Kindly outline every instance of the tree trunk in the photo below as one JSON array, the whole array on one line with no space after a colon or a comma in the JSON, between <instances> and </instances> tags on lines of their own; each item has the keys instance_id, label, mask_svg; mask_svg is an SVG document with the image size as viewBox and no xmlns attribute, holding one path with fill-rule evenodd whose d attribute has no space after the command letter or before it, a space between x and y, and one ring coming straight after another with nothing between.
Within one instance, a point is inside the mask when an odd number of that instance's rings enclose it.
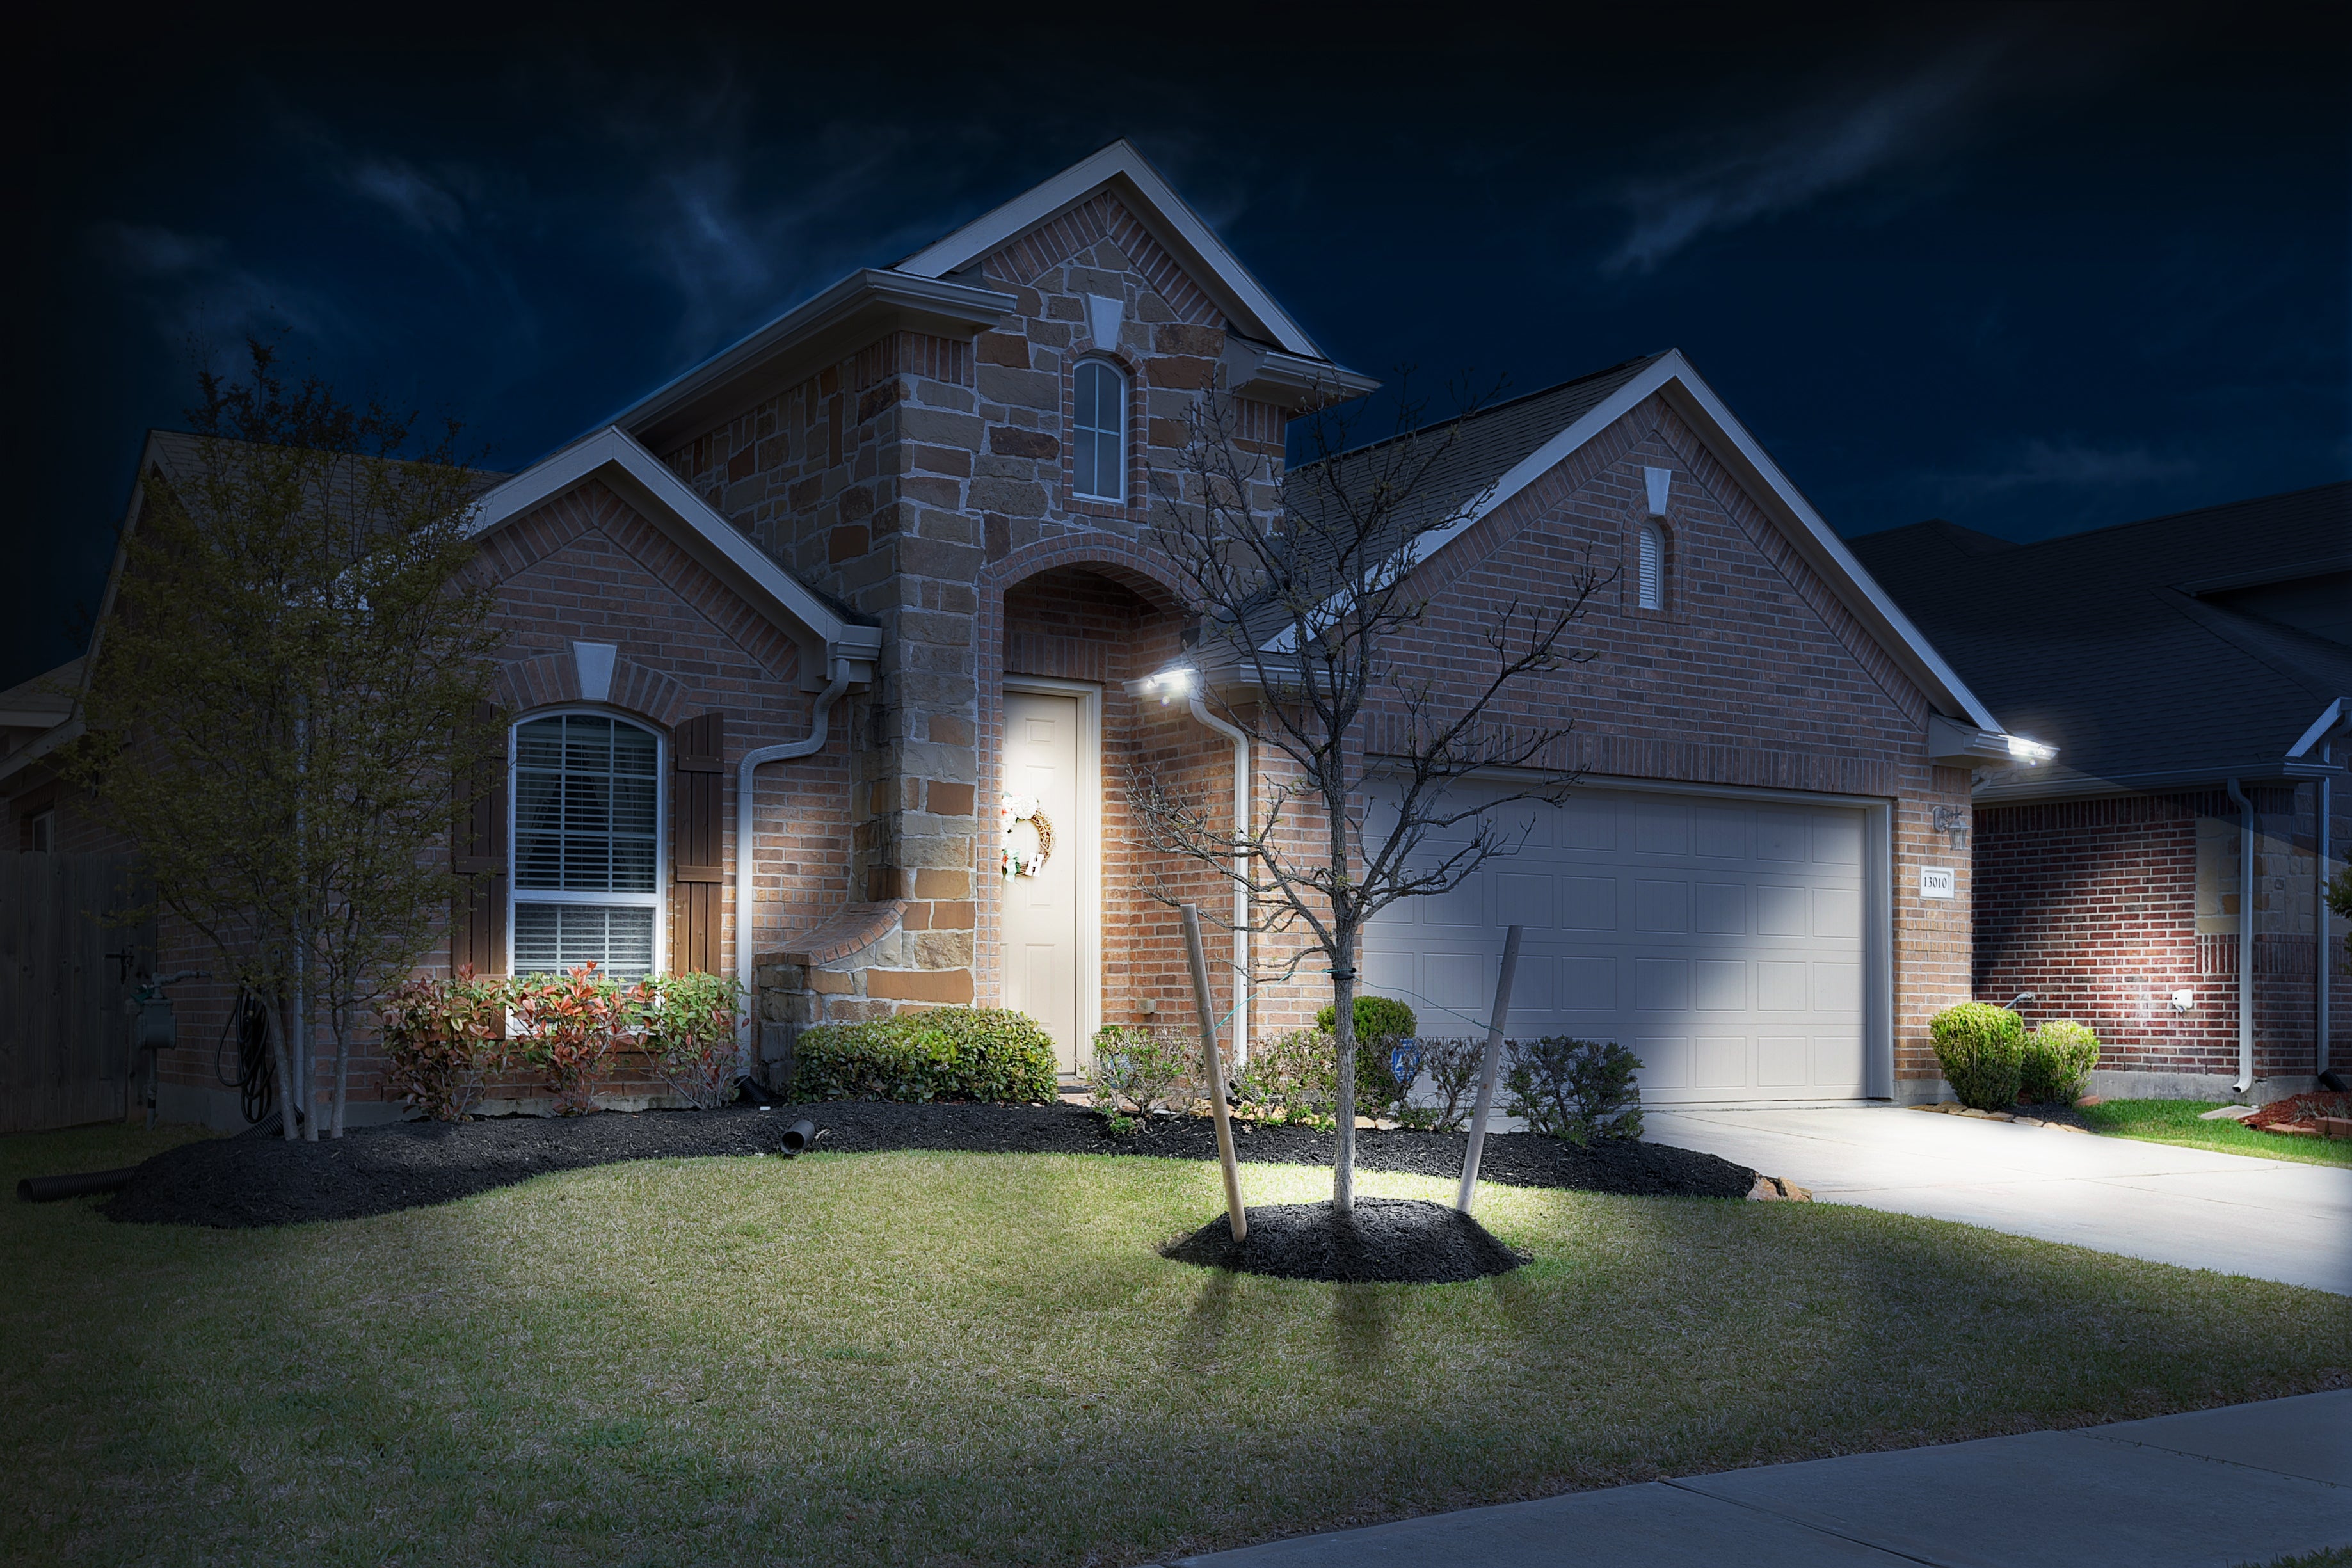
<instances>
[{"instance_id":1,"label":"tree trunk","mask_svg":"<svg viewBox=\"0 0 2352 1568\"><path fill-rule=\"evenodd\" d=\"M350 1053L349 1049L347 1009L339 1004L330 1012L335 1042L334 1078L331 1137L338 1139L344 1135Z\"/></svg>"},{"instance_id":2,"label":"tree trunk","mask_svg":"<svg viewBox=\"0 0 2352 1568\"><path fill-rule=\"evenodd\" d=\"M1336 1105L1337 1140L1332 1204L1335 1213L1350 1213L1354 1207L1355 1118L1355 1033L1353 1012L1357 977L1353 964L1355 942L1351 931L1339 933L1340 960L1332 969L1335 1006L1334 1034L1337 1042L1338 1064Z\"/></svg>"},{"instance_id":3,"label":"tree trunk","mask_svg":"<svg viewBox=\"0 0 2352 1568\"><path fill-rule=\"evenodd\" d=\"M299 1136L289 1041L292 1026L289 1001L282 989L275 998L273 1039L272 1046L278 1083L281 1087L280 1100L282 1137L291 1142Z\"/></svg>"},{"instance_id":4,"label":"tree trunk","mask_svg":"<svg viewBox=\"0 0 2352 1568\"><path fill-rule=\"evenodd\" d=\"M299 949L295 966L294 1015L295 1091L299 1098L300 1135L304 1141L316 1142L318 1135L313 1078L313 1058L310 1028L310 997L307 955Z\"/></svg>"}]
</instances>

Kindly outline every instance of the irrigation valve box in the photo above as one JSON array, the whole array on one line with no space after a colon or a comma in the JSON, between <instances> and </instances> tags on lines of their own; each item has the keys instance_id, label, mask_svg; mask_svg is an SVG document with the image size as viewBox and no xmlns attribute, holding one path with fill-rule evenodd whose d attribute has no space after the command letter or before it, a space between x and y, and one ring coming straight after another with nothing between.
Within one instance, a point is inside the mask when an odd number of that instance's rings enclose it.
<instances>
[{"instance_id":1,"label":"irrigation valve box","mask_svg":"<svg viewBox=\"0 0 2352 1568\"><path fill-rule=\"evenodd\" d=\"M1952 900L1956 898L1956 873L1952 868L1922 867L1920 870L1919 897L1931 900Z\"/></svg>"}]
</instances>

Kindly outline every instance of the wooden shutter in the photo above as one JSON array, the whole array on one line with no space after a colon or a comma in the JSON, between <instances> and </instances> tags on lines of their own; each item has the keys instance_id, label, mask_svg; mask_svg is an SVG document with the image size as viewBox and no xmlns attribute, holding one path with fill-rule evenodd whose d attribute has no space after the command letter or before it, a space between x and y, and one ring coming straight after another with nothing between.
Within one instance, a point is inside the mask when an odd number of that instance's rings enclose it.
<instances>
[{"instance_id":1,"label":"wooden shutter","mask_svg":"<svg viewBox=\"0 0 2352 1568\"><path fill-rule=\"evenodd\" d=\"M478 973L499 974L507 972L509 783L505 736L499 733L496 750L478 756L471 766L454 769L453 786L463 807L453 843L452 868L459 881L453 900L451 929L451 967L469 963ZM467 739L489 731L497 721L494 707L485 702L477 710L478 728Z\"/></svg>"},{"instance_id":2,"label":"wooden shutter","mask_svg":"<svg viewBox=\"0 0 2352 1568\"><path fill-rule=\"evenodd\" d=\"M683 721L673 733L674 773L671 791L673 900L671 969L675 972L720 973L724 855L723 820L724 780L723 714L711 712Z\"/></svg>"}]
</instances>

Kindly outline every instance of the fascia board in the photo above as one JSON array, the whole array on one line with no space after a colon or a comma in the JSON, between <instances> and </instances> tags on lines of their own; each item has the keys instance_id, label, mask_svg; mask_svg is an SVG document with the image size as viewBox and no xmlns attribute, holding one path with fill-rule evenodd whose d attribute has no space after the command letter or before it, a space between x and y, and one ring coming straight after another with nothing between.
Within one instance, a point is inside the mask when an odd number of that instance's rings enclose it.
<instances>
[{"instance_id":1,"label":"fascia board","mask_svg":"<svg viewBox=\"0 0 2352 1568\"><path fill-rule=\"evenodd\" d=\"M1307 407L1321 400L1343 401L1369 395L1381 385L1378 379L1328 362L1274 349L1264 349L1243 354L1228 353L1230 392L1291 407Z\"/></svg>"},{"instance_id":2,"label":"fascia board","mask_svg":"<svg viewBox=\"0 0 2352 1568\"><path fill-rule=\"evenodd\" d=\"M2290 781L2297 775L2283 759L2254 759L2239 765L2112 775L2076 774L2042 779L2030 777L1990 780L1972 785L1972 800L1986 804L2021 805L2042 801L2222 789L2231 776L2248 784L2272 784Z\"/></svg>"},{"instance_id":3,"label":"fascia board","mask_svg":"<svg viewBox=\"0 0 2352 1568\"><path fill-rule=\"evenodd\" d=\"M1244 323L1294 353L1322 362L1327 357L1131 143L1122 138L898 263L897 270L935 279L971 265L1019 235L1085 200L1107 184L1122 182L1139 205L1136 214L1200 280L1223 292Z\"/></svg>"},{"instance_id":4,"label":"fascia board","mask_svg":"<svg viewBox=\"0 0 2352 1568\"><path fill-rule=\"evenodd\" d=\"M77 716L69 721L56 727L0 761L0 786L85 733L87 722Z\"/></svg>"},{"instance_id":5,"label":"fascia board","mask_svg":"<svg viewBox=\"0 0 2352 1568\"><path fill-rule=\"evenodd\" d=\"M804 643L822 645L825 659L871 660L879 654L881 629L848 623L754 545L625 430L613 426L562 449L481 496L467 531L478 538L593 477L624 478L635 499L669 514L707 553L759 591Z\"/></svg>"},{"instance_id":6,"label":"fascia board","mask_svg":"<svg viewBox=\"0 0 2352 1568\"><path fill-rule=\"evenodd\" d=\"M0 728L48 729L70 717L71 710L21 709L17 710L0 710Z\"/></svg>"},{"instance_id":7,"label":"fascia board","mask_svg":"<svg viewBox=\"0 0 2352 1568\"><path fill-rule=\"evenodd\" d=\"M2286 755L2291 759L2304 759L2312 748L2341 723L2345 716L2346 700L2340 697L2331 702L2289 750Z\"/></svg>"},{"instance_id":8,"label":"fascia board","mask_svg":"<svg viewBox=\"0 0 2352 1568\"><path fill-rule=\"evenodd\" d=\"M1000 323L1018 304L1013 296L984 288L888 269L867 268L853 273L662 386L605 422L643 437L666 426L676 425L741 379L758 373L767 362L788 357L803 361L855 352L860 322L874 315L891 314L908 327L970 336ZM788 372L770 372L779 384L793 379ZM728 410L708 416L715 421Z\"/></svg>"}]
</instances>

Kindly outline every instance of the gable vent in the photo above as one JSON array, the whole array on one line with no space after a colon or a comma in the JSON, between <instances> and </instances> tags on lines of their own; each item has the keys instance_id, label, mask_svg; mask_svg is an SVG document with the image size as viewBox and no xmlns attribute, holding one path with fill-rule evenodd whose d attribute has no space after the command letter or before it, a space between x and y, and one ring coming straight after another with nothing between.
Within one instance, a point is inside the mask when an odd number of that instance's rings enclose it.
<instances>
[{"instance_id":1,"label":"gable vent","mask_svg":"<svg viewBox=\"0 0 2352 1568\"><path fill-rule=\"evenodd\" d=\"M1637 581L1639 607L1653 610L1663 608L1663 534L1655 525L1644 523L1640 529Z\"/></svg>"}]
</instances>

